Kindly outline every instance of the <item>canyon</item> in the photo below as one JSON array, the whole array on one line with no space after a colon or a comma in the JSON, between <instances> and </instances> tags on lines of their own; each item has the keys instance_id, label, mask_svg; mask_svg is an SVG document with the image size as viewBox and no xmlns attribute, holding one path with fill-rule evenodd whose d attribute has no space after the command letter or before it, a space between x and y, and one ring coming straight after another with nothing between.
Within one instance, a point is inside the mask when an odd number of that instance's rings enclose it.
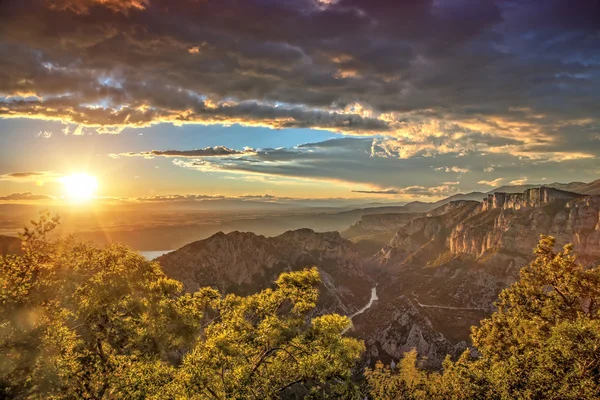
<instances>
[{"instance_id":1,"label":"canyon","mask_svg":"<svg viewBox=\"0 0 600 400\"><path fill-rule=\"evenodd\" d=\"M550 186L528 187L520 193L514 193L515 187L507 187L507 192L475 193L454 196L435 203L412 203L402 206L365 208L335 213L338 222L347 221L346 228L339 231L321 232L306 228L293 230L271 237L248 232L217 233L205 239L195 241L155 259L169 276L181 281L188 293L204 286L216 287L222 294L233 293L244 295L271 287L281 273L316 266L321 274L320 299L314 315L334 312L352 317L352 325L345 334L363 339L367 347L364 363L397 361L409 350L416 348L426 367L438 368L446 355L456 356L470 346L470 328L492 312L499 292L517 279L520 269L533 258L532 251L542 234L554 236L560 246L571 242L583 264L597 264L600 257L600 183L554 184ZM19 253L20 241L16 237L0 236L0 254Z\"/></svg>"},{"instance_id":2,"label":"canyon","mask_svg":"<svg viewBox=\"0 0 600 400\"><path fill-rule=\"evenodd\" d=\"M409 208L409 212L365 214L340 235L336 232L317 233L309 229L295 230L273 237L237 232L216 234L207 239L195 242L157 259L167 274L183 282L188 291L206 285L213 286L225 293L247 293L269 287L280 272L317 266L322 276L321 299L315 313L336 312L352 317L353 325L346 334L364 339L367 346L364 362L399 360L406 351L416 348L425 366L437 369L447 354L456 356L469 346L469 329L492 312L499 292L517 279L519 270L532 259L532 250L542 234L555 236L560 244L572 243L583 262L597 262L600 252L600 196L541 186L527 189L522 193L490 193L479 201L467 199L450 200L430 210ZM361 247L367 239L371 245ZM367 248L376 249L369 254Z\"/></svg>"}]
</instances>

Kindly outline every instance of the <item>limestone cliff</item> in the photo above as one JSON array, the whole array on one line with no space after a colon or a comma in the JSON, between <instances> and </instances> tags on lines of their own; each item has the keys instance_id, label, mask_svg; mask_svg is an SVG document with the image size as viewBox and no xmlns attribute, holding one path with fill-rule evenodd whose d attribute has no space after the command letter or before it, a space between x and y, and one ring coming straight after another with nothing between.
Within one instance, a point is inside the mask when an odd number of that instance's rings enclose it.
<instances>
[{"instance_id":1,"label":"limestone cliff","mask_svg":"<svg viewBox=\"0 0 600 400\"><path fill-rule=\"evenodd\" d=\"M516 279L519 271L532 257L532 250L537 243L541 234L554 235L559 244L573 243L582 258L596 263L600 255L600 196L585 196L560 190L542 187L528 190L521 194L495 193L481 202L465 202L445 205L409 221L401 227L390 241L372 260L380 285L378 289L379 302L355 321L357 331L367 340L372 357L397 359L408 347L413 346L434 365L441 362L443 353L458 354L469 341L469 328L491 312L498 293Z\"/></svg>"},{"instance_id":2,"label":"limestone cliff","mask_svg":"<svg viewBox=\"0 0 600 400\"><path fill-rule=\"evenodd\" d=\"M496 192L492 194L488 194L487 198L483 199L479 211L484 211L496 209L511 210L518 210L533 207L537 207L558 201L567 201L586 196L580 194L543 186L542 187L529 189L522 193L512 193Z\"/></svg>"},{"instance_id":3,"label":"limestone cliff","mask_svg":"<svg viewBox=\"0 0 600 400\"><path fill-rule=\"evenodd\" d=\"M542 234L556 236L558 243L573 243L576 249L581 255L600 256L600 197L564 196L564 192L558 197L552 197L552 194L546 193L541 197L533 197L515 205L512 199L502 206L476 212L455 227L448 239L449 250L454 254L465 253L480 257L489 252L501 251L525 255L529 255ZM524 203L537 205L523 207ZM508 203L515 207L507 207Z\"/></svg>"}]
</instances>

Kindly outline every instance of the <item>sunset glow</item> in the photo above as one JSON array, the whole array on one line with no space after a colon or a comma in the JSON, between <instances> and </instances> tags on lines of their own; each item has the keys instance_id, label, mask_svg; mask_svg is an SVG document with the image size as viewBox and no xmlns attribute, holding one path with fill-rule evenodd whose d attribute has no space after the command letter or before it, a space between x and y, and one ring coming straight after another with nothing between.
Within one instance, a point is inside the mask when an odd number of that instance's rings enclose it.
<instances>
[{"instance_id":1,"label":"sunset glow","mask_svg":"<svg viewBox=\"0 0 600 400\"><path fill-rule=\"evenodd\" d=\"M96 177L83 173L79 173L68 176L62 177L61 182L64 186L65 193L68 200L77 203L86 202L92 199L98 187L98 182Z\"/></svg>"}]
</instances>

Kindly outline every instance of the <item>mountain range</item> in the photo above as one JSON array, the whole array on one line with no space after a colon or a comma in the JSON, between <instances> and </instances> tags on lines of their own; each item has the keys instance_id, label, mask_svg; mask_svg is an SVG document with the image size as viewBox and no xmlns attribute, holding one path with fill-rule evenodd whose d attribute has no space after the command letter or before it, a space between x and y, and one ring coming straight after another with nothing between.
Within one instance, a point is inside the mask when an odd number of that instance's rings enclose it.
<instances>
[{"instance_id":1,"label":"mountain range","mask_svg":"<svg viewBox=\"0 0 600 400\"><path fill-rule=\"evenodd\" d=\"M353 328L347 334L363 338L368 346L365 362L397 360L413 347L426 359L425 366L438 367L446 354L457 355L468 347L470 327L492 312L499 292L517 279L519 270L533 257L532 251L542 233L555 236L560 244L572 243L583 261L596 262L600 256L600 195L596 190L598 183L588 184L567 184L560 187L580 188L580 193L547 186L528 188L521 193L509 192L479 193L462 196L479 196L480 202L459 196L429 206L407 204L398 212L362 214L357 222L340 234L336 232L318 233L308 229L290 231L275 237L266 237L242 232L220 233L207 239L195 242L157 259L167 274L182 281L189 290L205 285L215 286L223 292L245 293L268 287L280 272L299 269L313 265L318 267L323 277L322 296L318 312L332 311L352 315L369 301L371 288L376 287L376 301L353 318ZM378 236L390 235L389 240L369 255L363 241L365 235Z\"/></svg>"}]
</instances>

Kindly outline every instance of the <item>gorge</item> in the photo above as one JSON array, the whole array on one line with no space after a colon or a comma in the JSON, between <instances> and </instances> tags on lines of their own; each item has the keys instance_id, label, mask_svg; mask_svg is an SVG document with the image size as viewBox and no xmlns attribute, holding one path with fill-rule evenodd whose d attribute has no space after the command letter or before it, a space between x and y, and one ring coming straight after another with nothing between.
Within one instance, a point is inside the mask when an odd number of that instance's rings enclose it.
<instances>
[{"instance_id":1,"label":"gorge","mask_svg":"<svg viewBox=\"0 0 600 400\"><path fill-rule=\"evenodd\" d=\"M428 367L436 368L447 354L456 355L469 346L469 329L494 310L493 304L499 292L516 280L519 271L532 257L532 250L541 234L554 235L560 244L573 243L581 257L592 262L600 255L600 196L576 193L548 187L528 188L523 194L497 193L487 195L481 202L470 200L453 200L430 210L403 213L365 214L341 236L336 232L317 233L309 229L290 231L275 237L266 237L242 232L220 233L207 239L192 243L157 259L167 274L182 281L189 291L203 285L217 286L222 292L248 293L268 287L280 272L317 266L322 276L321 297L316 313L335 312L350 316L354 327L348 334L365 340L367 347L366 362L400 359L405 351L416 348ZM370 254L358 250L364 238L383 240L380 250Z\"/></svg>"}]
</instances>

